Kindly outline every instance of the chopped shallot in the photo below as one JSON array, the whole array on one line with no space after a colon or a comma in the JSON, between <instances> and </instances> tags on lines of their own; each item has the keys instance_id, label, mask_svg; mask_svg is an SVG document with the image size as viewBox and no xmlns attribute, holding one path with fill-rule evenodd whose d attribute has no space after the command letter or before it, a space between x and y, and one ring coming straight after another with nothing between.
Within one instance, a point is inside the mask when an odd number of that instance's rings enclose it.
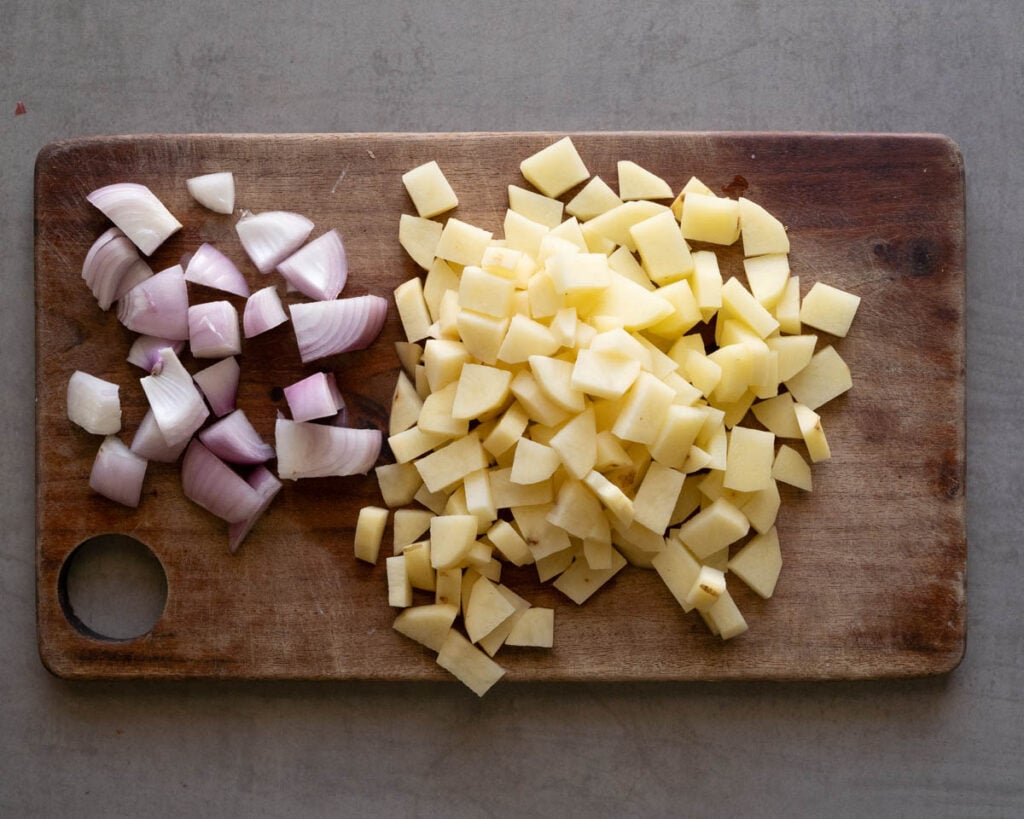
<instances>
[{"instance_id":1,"label":"chopped shallot","mask_svg":"<svg viewBox=\"0 0 1024 819\"><path fill-rule=\"evenodd\" d=\"M67 391L67 413L70 420L92 434L111 435L120 431L122 418L118 385L84 372L75 370L69 381Z\"/></svg>"},{"instance_id":2,"label":"chopped shallot","mask_svg":"<svg viewBox=\"0 0 1024 819\"><path fill-rule=\"evenodd\" d=\"M233 213L235 192L233 174L229 172L216 172L191 178L185 181L187 188L191 196L203 206L217 213L228 214Z\"/></svg>"},{"instance_id":3,"label":"chopped shallot","mask_svg":"<svg viewBox=\"0 0 1024 819\"><path fill-rule=\"evenodd\" d=\"M161 364L157 373L141 378L141 383L154 415L156 422L168 445L172 446L189 437L200 427L209 414L208 410L190 375L171 348L164 348L160 353Z\"/></svg>"},{"instance_id":4,"label":"chopped shallot","mask_svg":"<svg viewBox=\"0 0 1024 819\"><path fill-rule=\"evenodd\" d=\"M243 330L245 338L250 338L261 334L289 320L274 286L269 286L253 293L249 297L246 303L243 314Z\"/></svg>"},{"instance_id":5,"label":"chopped shallot","mask_svg":"<svg viewBox=\"0 0 1024 819\"><path fill-rule=\"evenodd\" d=\"M308 243L279 264L277 268L291 287L309 297L318 300L328 300L335 299L345 286L348 270L346 253L341 237L336 230L331 230Z\"/></svg>"},{"instance_id":6,"label":"chopped shallot","mask_svg":"<svg viewBox=\"0 0 1024 819\"><path fill-rule=\"evenodd\" d=\"M199 440L193 439L187 449L183 460L181 473L182 485L185 496L203 508L229 523L235 523L246 520L259 511L262 501L260 495L239 475L228 465L207 449Z\"/></svg>"},{"instance_id":7,"label":"chopped shallot","mask_svg":"<svg viewBox=\"0 0 1024 819\"><path fill-rule=\"evenodd\" d=\"M181 265L176 265L142 281L126 293L119 301L117 315L122 324L134 332L177 340L184 340L189 338L188 313L188 294Z\"/></svg>"},{"instance_id":8,"label":"chopped shallot","mask_svg":"<svg viewBox=\"0 0 1024 819\"><path fill-rule=\"evenodd\" d=\"M94 190L86 198L110 219L147 256L151 255L169 236L181 229L182 225L146 186L135 183L116 183Z\"/></svg>"},{"instance_id":9,"label":"chopped shallot","mask_svg":"<svg viewBox=\"0 0 1024 819\"><path fill-rule=\"evenodd\" d=\"M293 479L328 476L346 476L367 473L375 464L380 454L382 443L382 433L376 429L357 429L332 426L310 422L297 422L278 417L275 426L275 444L278 460L278 476L283 479Z\"/></svg>"},{"instance_id":10,"label":"chopped shallot","mask_svg":"<svg viewBox=\"0 0 1024 819\"><path fill-rule=\"evenodd\" d=\"M201 431L198 437L206 447L218 457L229 463L247 465L260 464L274 457L274 449L263 441L248 419L243 410L238 409Z\"/></svg>"},{"instance_id":11,"label":"chopped shallot","mask_svg":"<svg viewBox=\"0 0 1024 819\"><path fill-rule=\"evenodd\" d=\"M240 368L235 357L228 357L196 373L193 378L198 385L214 413L217 417L221 417L236 409L236 399L240 375Z\"/></svg>"},{"instance_id":12,"label":"chopped shallot","mask_svg":"<svg viewBox=\"0 0 1024 819\"><path fill-rule=\"evenodd\" d=\"M133 508L137 507L141 496L141 490L148 464L147 460L133 452L116 436L112 435L105 438L98 451L91 470L89 486L95 491L111 500Z\"/></svg>"},{"instance_id":13,"label":"chopped shallot","mask_svg":"<svg viewBox=\"0 0 1024 819\"><path fill-rule=\"evenodd\" d=\"M294 421L306 421L335 416L345 403L336 382L336 376L332 373L319 372L284 388L284 394Z\"/></svg>"},{"instance_id":14,"label":"chopped shallot","mask_svg":"<svg viewBox=\"0 0 1024 819\"><path fill-rule=\"evenodd\" d=\"M257 214L245 214L236 225L236 230L243 246L250 258L261 273L268 273L301 246L306 241L314 226L313 222L299 214L282 211L273 211Z\"/></svg>"},{"instance_id":15,"label":"chopped shallot","mask_svg":"<svg viewBox=\"0 0 1024 819\"><path fill-rule=\"evenodd\" d=\"M387 300L374 294L350 298L290 305L291 316L302 362L304 363L338 353L365 348L379 335L386 317Z\"/></svg>"},{"instance_id":16,"label":"chopped shallot","mask_svg":"<svg viewBox=\"0 0 1024 819\"><path fill-rule=\"evenodd\" d=\"M251 292L244 276L231 259L209 243L204 243L191 256L186 264L184 276L186 281L196 283L244 297L248 297Z\"/></svg>"},{"instance_id":17,"label":"chopped shallot","mask_svg":"<svg viewBox=\"0 0 1024 819\"><path fill-rule=\"evenodd\" d=\"M188 318L190 350L194 358L222 358L239 354L241 350L241 339L237 311L229 301L216 301L194 305L188 308Z\"/></svg>"},{"instance_id":18,"label":"chopped shallot","mask_svg":"<svg viewBox=\"0 0 1024 819\"><path fill-rule=\"evenodd\" d=\"M231 553L235 553L241 543L251 530L254 525L266 510L282 487L281 483L268 468L260 465L248 477L246 481L255 491L261 500L260 505L256 512L244 520L229 524L228 535L228 545Z\"/></svg>"},{"instance_id":19,"label":"chopped shallot","mask_svg":"<svg viewBox=\"0 0 1024 819\"><path fill-rule=\"evenodd\" d=\"M102 310L107 310L131 288L152 275L152 271L135 246L119 228L112 227L100 236L91 247L83 264L82 275Z\"/></svg>"}]
</instances>

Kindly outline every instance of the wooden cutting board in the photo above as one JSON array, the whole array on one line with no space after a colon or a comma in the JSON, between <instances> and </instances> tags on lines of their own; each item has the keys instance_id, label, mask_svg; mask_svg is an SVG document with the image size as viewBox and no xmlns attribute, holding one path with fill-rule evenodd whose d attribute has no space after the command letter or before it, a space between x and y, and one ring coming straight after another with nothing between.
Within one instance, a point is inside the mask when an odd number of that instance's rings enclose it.
<instances>
[{"instance_id":1,"label":"wooden cutting board","mask_svg":"<svg viewBox=\"0 0 1024 819\"><path fill-rule=\"evenodd\" d=\"M51 144L39 154L36 171L37 480L38 636L43 663L59 676L81 678L172 678L445 679L428 651L392 631L383 564L371 568L352 559L352 531L361 505L381 502L372 476L290 482L235 556L227 553L223 524L181 497L176 467L151 464L138 511L118 506L90 492L87 478L99 440L66 421L65 389L77 368L121 384L127 442L146 409L137 370L123 360L133 336L99 308L79 276L85 252L109 223L84 198L94 188L120 180L147 184L186 226L151 257L154 271L166 268L204 241L214 242L240 265L254 287L265 282L243 255L230 217L208 212L189 199L184 182L191 176L225 169L235 172L238 208L293 210L310 216L320 232L338 227L346 242L351 272L345 295L384 294L418 272L396 241L399 215L412 210L399 175L426 160L437 159L461 198L454 215L500 234L509 183L523 184L518 162L561 134L169 135L89 138ZM957 147L944 137L925 135L589 133L572 136L590 170L615 185L617 159L633 159L679 188L693 175L730 196L744 193L781 217L791 233L791 264L804 292L819 279L863 297L852 334L834 342L853 371L855 388L821 411L834 457L815 467L813 494L784 488L779 525L785 564L774 599L762 602L736 580L730 586L751 627L748 633L723 645L694 614L684 615L655 574L629 566L582 608L534 581L529 570L507 570L503 579L535 603L557 608L554 650L506 649L498 655L511 680L813 679L890 677L944 673L958 664L965 645L964 210L963 163ZM162 563L169 584L165 612L150 634L128 641L101 640L72 625L62 605L61 568L79 543L102 533L127 533L148 545ZM244 343L240 404L268 442L282 401L280 388L323 367L335 371L357 425L384 427L398 366L392 347L401 329L393 308L381 337L371 349L303 366L288 327ZM724 272L741 272L738 248L721 253ZM193 301L226 297L198 288Z\"/></svg>"}]
</instances>

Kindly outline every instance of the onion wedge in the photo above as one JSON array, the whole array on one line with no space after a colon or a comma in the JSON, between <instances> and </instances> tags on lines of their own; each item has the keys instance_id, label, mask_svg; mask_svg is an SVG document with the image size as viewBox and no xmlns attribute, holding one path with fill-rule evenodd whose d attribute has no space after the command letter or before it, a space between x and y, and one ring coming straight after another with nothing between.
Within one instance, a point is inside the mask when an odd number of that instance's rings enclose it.
<instances>
[{"instance_id":1,"label":"onion wedge","mask_svg":"<svg viewBox=\"0 0 1024 819\"><path fill-rule=\"evenodd\" d=\"M271 211L258 214L248 214L243 216L236 225L236 230L244 249L261 273L268 273L300 247L312 231L315 223L300 214L282 211Z\"/></svg>"},{"instance_id":2,"label":"onion wedge","mask_svg":"<svg viewBox=\"0 0 1024 819\"><path fill-rule=\"evenodd\" d=\"M161 463L175 463L191 439L185 438L173 446L168 446L156 422L154 414L150 408L143 418L133 437L130 447L131 451L148 461L153 461Z\"/></svg>"},{"instance_id":3,"label":"onion wedge","mask_svg":"<svg viewBox=\"0 0 1024 819\"><path fill-rule=\"evenodd\" d=\"M181 475L183 491L186 497L216 516L230 523L242 522L257 513L261 504L261 497L245 480L197 440L193 439L186 450L182 465Z\"/></svg>"},{"instance_id":4,"label":"onion wedge","mask_svg":"<svg viewBox=\"0 0 1024 819\"><path fill-rule=\"evenodd\" d=\"M180 355L185 345L184 341L167 339L146 335L141 335L132 343L126 360L150 374L161 360L159 354L160 350L164 348L172 348L176 355Z\"/></svg>"},{"instance_id":5,"label":"onion wedge","mask_svg":"<svg viewBox=\"0 0 1024 819\"><path fill-rule=\"evenodd\" d=\"M250 338L272 329L289 320L274 286L269 286L253 293L247 300L243 314L243 331L245 338Z\"/></svg>"},{"instance_id":6,"label":"onion wedge","mask_svg":"<svg viewBox=\"0 0 1024 819\"><path fill-rule=\"evenodd\" d=\"M374 341L382 329L387 314L387 301L380 296L367 295L357 297L290 305L290 311L301 359L304 363L335 354L364 348Z\"/></svg>"},{"instance_id":7,"label":"onion wedge","mask_svg":"<svg viewBox=\"0 0 1024 819\"><path fill-rule=\"evenodd\" d=\"M148 461L131 451L117 436L107 436L99 448L91 470L89 485L93 490L107 498L123 505L134 508L138 506Z\"/></svg>"},{"instance_id":8,"label":"onion wedge","mask_svg":"<svg viewBox=\"0 0 1024 819\"><path fill-rule=\"evenodd\" d=\"M97 239L88 252L82 268L82 276L102 310L106 311L130 289L152 275L152 271L135 246L119 228L112 227Z\"/></svg>"},{"instance_id":9,"label":"onion wedge","mask_svg":"<svg viewBox=\"0 0 1024 819\"><path fill-rule=\"evenodd\" d=\"M292 288L311 298L318 300L334 300L342 290L347 280L348 269L346 252L341 237L336 230L331 230L308 243L276 266L277 270L281 273Z\"/></svg>"},{"instance_id":10,"label":"onion wedge","mask_svg":"<svg viewBox=\"0 0 1024 819\"><path fill-rule=\"evenodd\" d=\"M270 505L282 486L281 482L277 479L269 469L261 465L254 470L245 481L250 485L259 496L261 500L259 508L255 513L244 520L229 525L228 534L228 546L231 553L235 553L241 543L251 530L257 521Z\"/></svg>"},{"instance_id":11,"label":"onion wedge","mask_svg":"<svg viewBox=\"0 0 1024 819\"><path fill-rule=\"evenodd\" d=\"M196 358L222 358L239 354L241 350L241 339L237 311L231 303L225 300L194 305L188 308L189 341L191 354Z\"/></svg>"},{"instance_id":12,"label":"onion wedge","mask_svg":"<svg viewBox=\"0 0 1024 819\"><path fill-rule=\"evenodd\" d=\"M319 372L284 388L284 394L294 421L306 421L335 416L346 405L338 387L334 373Z\"/></svg>"},{"instance_id":13,"label":"onion wedge","mask_svg":"<svg viewBox=\"0 0 1024 819\"><path fill-rule=\"evenodd\" d=\"M211 244L203 243L186 263L184 276L184 280L248 298L250 290L245 278L233 261Z\"/></svg>"},{"instance_id":14,"label":"onion wedge","mask_svg":"<svg viewBox=\"0 0 1024 819\"><path fill-rule=\"evenodd\" d=\"M275 426L275 446L278 458L278 476L283 479L293 479L329 476L347 476L367 473L375 464L380 454L382 443L381 431L374 429L356 429L331 426L309 422L296 422L278 417Z\"/></svg>"},{"instance_id":15,"label":"onion wedge","mask_svg":"<svg viewBox=\"0 0 1024 819\"><path fill-rule=\"evenodd\" d=\"M67 391L67 411L69 420L93 434L112 435L120 431L122 419L118 385L84 372L76 370L69 379Z\"/></svg>"},{"instance_id":16,"label":"onion wedge","mask_svg":"<svg viewBox=\"0 0 1024 819\"><path fill-rule=\"evenodd\" d=\"M229 172L217 172L186 179L186 186L190 194L197 202L213 212L224 214L232 214L234 207L235 190L233 174Z\"/></svg>"},{"instance_id":17,"label":"onion wedge","mask_svg":"<svg viewBox=\"0 0 1024 819\"><path fill-rule=\"evenodd\" d=\"M260 464L274 457L274 449L263 441L248 419L243 410L238 409L216 422L199 433L199 440L215 455L228 463L249 465Z\"/></svg>"},{"instance_id":18,"label":"onion wedge","mask_svg":"<svg viewBox=\"0 0 1024 819\"><path fill-rule=\"evenodd\" d=\"M171 348L164 348L160 353L159 372L143 377L140 381L154 415L155 420L168 446L173 446L192 435L208 416L209 412L193 380Z\"/></svg>"},{"instance_id":19,"label":"onion wedge","mask_svg":"<svg viewBox=\"0 0 1024 819\"><path fill-rule=\"evenodd\" d=\"M235 357L228 357L196 373L193 378L198 385L214 413L218 417L222 417L235 409L238 386L240 379L240 368Z\"/></svg>"},{"instance_id":20,"label":"onion wedge","mask_svg":"<svg viewBox=\"0 0 1024 819\"><path fill-rule=\"evenodd\" d=\"M116 183L92 191L87 197L88 201L102 212L147 256L151 255L169 236L181 229L182 225L146 186L134 183Z\"/></svg>"},{"instance_id":21,"label":"onion wedge","mask_svg":"<svg viewBox=\"0 0 1024 819\"><path fill-rule=\"evenodd\" d=\"M137 333L177 340L185 340L189 337L188 314L188 296L182 268L178 264L146 279L128 291L118 302L117 318L129 329Z\"/></svg>"}]
</instances>

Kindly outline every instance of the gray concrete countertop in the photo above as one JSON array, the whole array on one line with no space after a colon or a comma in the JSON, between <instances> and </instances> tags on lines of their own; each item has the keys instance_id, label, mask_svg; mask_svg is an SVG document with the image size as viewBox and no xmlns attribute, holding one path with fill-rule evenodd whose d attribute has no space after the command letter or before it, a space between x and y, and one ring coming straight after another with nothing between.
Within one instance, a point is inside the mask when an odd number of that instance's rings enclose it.
<instances>
[{"instance_id":1,"label":"gray concrete countertop","mask_svg":"<svg viewBox=\"0 0 1024 819\"><path fill-rule=\"evenodd\" d=\"M344 816L365 815L1024 816L1024 611L1021 548L1024 434L1010 414L1021 402L1023 342L1013 329L1024 306L1019 241L1024 171L1019 149L1024 126L1024 5L1014 0L831 3L727 0L717 3L516 2L372 3L93 2L8 0L0 6L0 240L4 313L0 328L2 442L0 519L0 814L7 816ZM945 132L964 150L968 188L968 366L969 639L965 661L949 677L913 681L823 684L505 685L478 701L456 684L65 683L48 675L37 658L34 627L32 186L34 156L50 140L100 133L516 130L602 129Z\"/></svg>"}]
</instances>

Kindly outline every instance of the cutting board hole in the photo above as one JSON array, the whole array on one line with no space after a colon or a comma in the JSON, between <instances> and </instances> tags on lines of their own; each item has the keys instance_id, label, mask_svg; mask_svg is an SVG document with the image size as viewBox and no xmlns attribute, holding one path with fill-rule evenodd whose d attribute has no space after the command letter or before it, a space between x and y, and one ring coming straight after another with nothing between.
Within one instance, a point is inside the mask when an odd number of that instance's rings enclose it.
<instances>
[{"instance_id":1,"label":"cutting board hole","mask_svg":"<svg viewBox=\"0 0 1024 819\"><path fill-rule=\"evenodd\" d=\"M167 579L162 564L148 546L133 537L116 534L105 534L88 539L77 546L63 564L59 578L59 596L65 617L82 634L100 640L129 640L149 633L162 616L167 599Z\"/></svg>"}]
</instances>

